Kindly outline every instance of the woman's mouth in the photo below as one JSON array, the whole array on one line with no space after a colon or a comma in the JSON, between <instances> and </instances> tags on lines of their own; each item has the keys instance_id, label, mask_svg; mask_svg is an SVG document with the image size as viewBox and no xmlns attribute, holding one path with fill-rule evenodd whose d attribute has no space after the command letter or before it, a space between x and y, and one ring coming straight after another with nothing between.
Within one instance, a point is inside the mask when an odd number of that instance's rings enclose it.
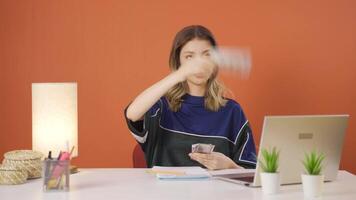
<instances>
[{"instance_id":1,"label":"woman's mouth","mask_svg":"<svg viewBox=\"0 0 356 200\"><path fill-rule=\"evenodd\" d=\"M201 79L205 78L205 75L195 75L196 78Z\"/></svg>"}]
</instances>

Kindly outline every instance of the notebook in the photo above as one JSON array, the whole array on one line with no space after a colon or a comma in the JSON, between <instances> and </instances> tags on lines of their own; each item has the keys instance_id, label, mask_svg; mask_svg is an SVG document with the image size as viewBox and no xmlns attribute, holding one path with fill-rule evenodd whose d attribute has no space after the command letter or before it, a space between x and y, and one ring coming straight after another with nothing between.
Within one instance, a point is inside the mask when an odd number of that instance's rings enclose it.
<instances>
[{"instance_id":1,"label":"notebook","mask_svg":"<svg viewBox=\"0 0 356 200\"><path fill-rule=\"evenodd\" d=\"M155 166L148 172L155 174L157 178L162 180L167 179L206 179L211 177L211 176L208 172L208 171L200 167L167 167Z\"/></svg>"},{"instance_id":2,"label":"notebook","mask_svg":"<svg viewBox=\"0 0 356 200\"><path fill-rule=\"evenodd\" d=\"M195 167L170 167L154 166L153 168L147 171L148 173L155 174L156 178L160 180L164 180L185 179L205 179L223 177L242 177L250 175L255 173L255 169L232 169L216 170L212 170L214 171L203 169L204 168L193 166Z\"/></svg>"}]
</instances>

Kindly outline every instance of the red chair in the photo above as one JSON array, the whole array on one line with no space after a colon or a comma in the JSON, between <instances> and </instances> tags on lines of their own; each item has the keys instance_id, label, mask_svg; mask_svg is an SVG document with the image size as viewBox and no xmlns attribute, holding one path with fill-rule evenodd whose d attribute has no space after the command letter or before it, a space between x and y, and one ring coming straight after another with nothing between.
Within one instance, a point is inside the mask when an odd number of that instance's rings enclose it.
<instances>
[{"instance_id":1,"label":"red chair","mask_svg":"<svg viewBox=\"0 0 356 200\"><path fill-rule=\"evenodd\" d=\"M133 167L136 168L147 168L146 162L145 158L144 153L141 148L139 144L136 144L135 148L134 146L133 155Z\"/></svg>"}]
</instances>

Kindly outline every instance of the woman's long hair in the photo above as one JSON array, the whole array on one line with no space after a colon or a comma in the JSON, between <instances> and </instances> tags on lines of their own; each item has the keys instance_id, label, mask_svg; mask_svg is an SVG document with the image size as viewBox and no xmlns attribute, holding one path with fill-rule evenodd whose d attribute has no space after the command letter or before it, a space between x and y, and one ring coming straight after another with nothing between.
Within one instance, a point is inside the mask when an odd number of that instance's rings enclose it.
<instances>
[{"instance_id":1,"label":"woman's long hair","mask_svg":"<svg viewBox=\"0 0 356 200\"><path fill-rule=\"evenodd\" d=\"M193 25L184 28L178 32L174 39L169 59L169 65L171 70L174 71L178 70L181 64L180 61L180 54L183 47L186 43L194 39L200 39L209 41L213 48L216 48L217 44L211 32L206 28L200 25ZM215 70L207 82L207 86L205 95L205 108L212 111L217 111L220 107L225 105L227 101L223 96L225 91L224 86L217 81L218 70ZM180 109L182 101L182 97L186 94L188 90L188 86L186 80L185 82L181 82L172 87L165 95L168 101L170 109L176 112Z\"/></svg>"}]
</instances>

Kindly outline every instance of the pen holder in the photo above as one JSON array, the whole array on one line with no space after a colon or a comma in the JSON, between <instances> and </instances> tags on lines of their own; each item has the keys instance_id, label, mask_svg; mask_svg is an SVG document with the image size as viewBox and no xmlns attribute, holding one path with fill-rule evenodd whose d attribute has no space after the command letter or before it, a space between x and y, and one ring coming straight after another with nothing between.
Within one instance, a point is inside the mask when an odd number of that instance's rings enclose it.
<instances>
[{"instance_id":1,"label":"pen holder","mask_svg":"<svg viewBox=\"0 0 356 200\"><path fill-rule=\"evenodd\" d=\"M46 159L44 160L43 173L43 191L47 192L48 191L69 191L69 185L70 165L70 160L52 160Z\"/></svg>"}]
</instances>

